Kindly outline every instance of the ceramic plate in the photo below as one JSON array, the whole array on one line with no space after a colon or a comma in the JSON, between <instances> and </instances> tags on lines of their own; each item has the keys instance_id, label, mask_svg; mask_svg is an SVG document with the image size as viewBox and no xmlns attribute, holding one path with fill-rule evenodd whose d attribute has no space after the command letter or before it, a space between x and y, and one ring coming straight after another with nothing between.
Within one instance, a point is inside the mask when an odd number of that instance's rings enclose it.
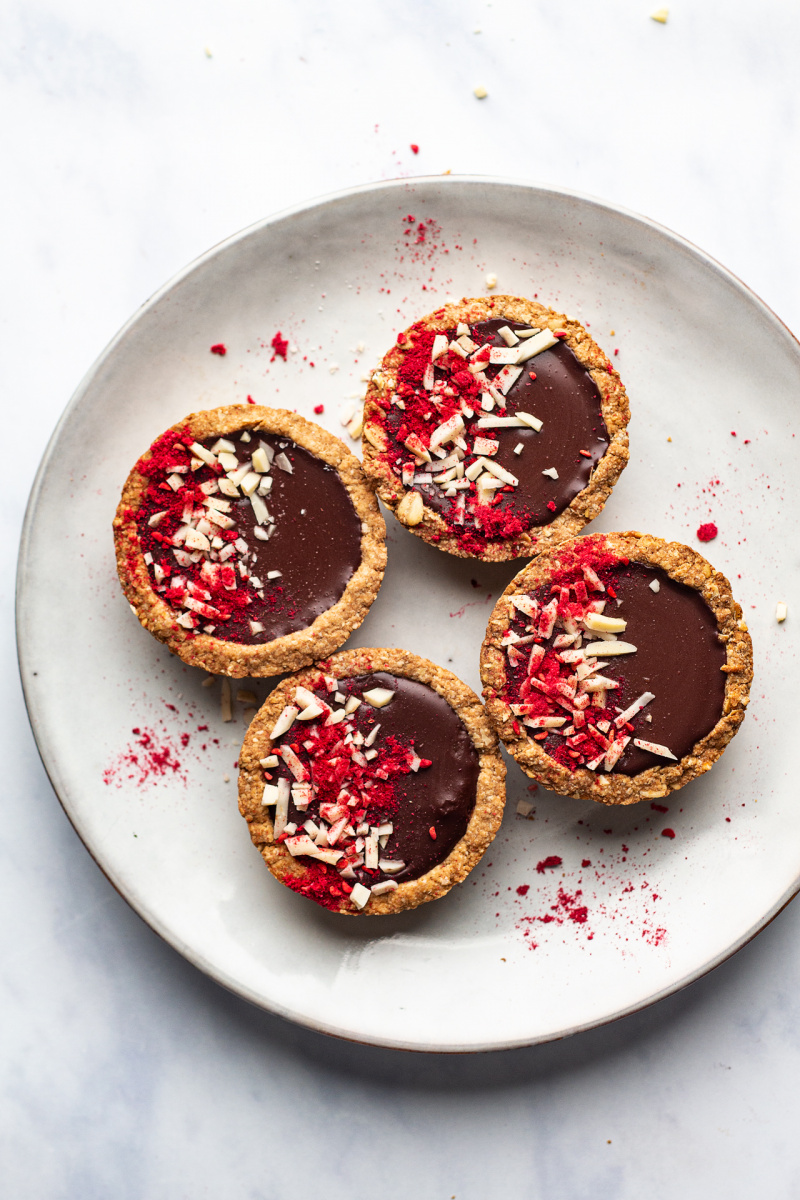
<instances>
[{"instance_id":1,"label":"ceramic plate","mask_svg":"<svg viewBox=\"0 0 800 1200\"><path fill-rule=\"evenodd\" d=\"M679 989L731 954L769 921L800 887L800 818L786 716L795 710L796 625L775 622L775 602L800 595L794 541L800 348L785 327L745 286L700 251L658 225L586 197L511 182L439 177L359 188L269 219L211 250L144 306L108 347L79 388L51 441L33 490L22 544L18 605L20 659L31 721L54 788L82 840L114 885L148 923L199 968L253 1003L318 1030L383 1045L429 1050L483 1050L546 1041L611 1020ZM755 640L756 681L747 720L713 772L657 805L614 811L539 791L510 763L506 819L480 869L444 900L396 917L349 919L333 916L277 884L260 861L237 810L235 760L247 723L247 698L223 724L218 681L211 687L142 631L118 589L110 524L127 470L158 433L190 410L246 400L293 408L346 438L340 418L400 329L450 296L483 294L487 274L496 274L500 291L533 296L582 320L620 368L631 399L631 461L595 529L637 529L697 546L731 578ZM388 574L376 604L350 644L403 647L443 663L479 690L478 651L490 608L516 568L459 562L422 543L390 521ZM717 540L699 547L696 529L716 522ZM279 330L292 346L285 362L270 347ZM269 685L245 682L262 699Z\"/></svg>"}]
</instances>

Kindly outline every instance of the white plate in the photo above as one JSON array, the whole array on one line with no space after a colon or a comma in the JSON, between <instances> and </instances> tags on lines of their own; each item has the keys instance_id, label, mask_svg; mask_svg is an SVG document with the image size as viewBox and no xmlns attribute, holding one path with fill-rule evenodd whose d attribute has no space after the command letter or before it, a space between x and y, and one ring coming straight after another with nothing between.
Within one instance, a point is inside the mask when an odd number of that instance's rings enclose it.
<instances>
[{"instance_id":1,"label":"white plate","mask_svg":"<svg viewBox=\"0 0 800 1200\"><path fill-rule=\"evenodd\" d=\"M114 885L147 922L200 969L258 1005L319 1030L378 1044L429 1050L479 1050L541 1042L609 1021L683 987L736 950L774 916L800 886L800 817L787 716L796 712L796 624L774 622L775 602L800 595L794 542L800 349L783 324L740 282L694 247L644 219L574 194L502 181L438 178L361 188L273 217L207 253L145 305L105 351L78 390L50 443L31 496L19 568L19 648L29 713L46 768L73 826ZM397 917L351 920L333 916L276 884L252 847L236 806L234 759L246 726L240 704L234 725L221 725L218 693L140 629L117 585L109 528L121 485L135 458L166 426L191 410L245 399L296 408L341 433L339 406L405 325L449 296L482 293L486 272L496 272L502 292L531 294L583 320L620 366L632 400L631 461L595 529L640 529L695 544L698 524L713 519L721 532L705 552L732 579L755 639L756 680L750 712L738 736L711 774L668 799L668 814L643 806L617 812L536 792L512 763L507 817L482 866L445 900ZM515 569L461 563L389 523L390 564L381 595L352 644L402 646L444 663L478 689L478 650L491 604ZM180 770L142 780L124 760L136 727L177 748ZM271 363L270 339L279 329L299 350ZM524 796L536 803L532 821L514 815ZM564 866L537 872L535 864L555 854ZM220 341L229 347L225 358L208 353Z\"/></svg>"}]
</instances>

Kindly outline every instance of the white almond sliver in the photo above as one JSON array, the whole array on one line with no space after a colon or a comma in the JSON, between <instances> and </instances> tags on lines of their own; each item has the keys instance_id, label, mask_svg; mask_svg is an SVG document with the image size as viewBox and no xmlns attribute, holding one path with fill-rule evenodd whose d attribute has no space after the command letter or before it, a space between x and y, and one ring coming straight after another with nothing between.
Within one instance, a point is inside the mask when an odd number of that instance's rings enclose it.
<instances>
[{"instance_id":1,"label":"white almond sliver","mask_svg":"<svg viewBox=\"0 0 800 1200\"><path fill-rule=\"evenodd\" d=\"M286 473L293 474L293 468L291 463L285 453L281 452L274 457L274 464Z\"/></svg>"},{"instance_id":2,"label":"white almond sliver","mask_svg":"<svg viewBox=\"0 0 800 1200\"><path fill-rule=\"evenodd\" d=\"M558 480L559 476L556 468L550 467L542 471L542 474L549 477L554 480Z\"/></svg>"},{"instance_id":3,"label":"white almond sliver","mask_svg":"<svg viewBox=\"0 0 800 1200\"><path fill-rule=\"evenodd\" d=\"M555 717L532 717L523 719L523 724L534 729L557 729L566 724L567 718Z\"/></svg>"},{"instance_id":4,"label":"white almond sliver","mask_svg":"<svg viewBox=\"0 0 800 1200\"><path fill-rule=\"evenodd\" d=\"M653 693L645 692L626 709L616 717L614 723L617 729L619 729L649 703L656 697Z\"/></svg>"},{"instance_id":5,"label":"white almond sliver","mask_svg":"<svg viewBox=\"0 0 800 1200\"><path fill-rule=\"evenodd\" d=\"M437 334L434 339L431 352L431 361L433 362L444 353L445 353L448 347L448 340L445 334Z\"/></svg>"},{"instance_id":6,"label":"white almond sliver","mask_svg":"<svg viewBox=\"0 0 800 1200\"><path fill-rule=\"evenodd\" d=\"M357 696L351 695L346 701L344 709L346 715L352 715L360 705L361 701Z\"/></svg>"},{"instance_id":7,"label":"white almond sliver","mask_svg":"<svg viewBox=\"0 0 800 1200\"><path fill-rule=\"evenodd\" d=\"M259 446L254 452L252 456L252 469L260 474L267 474L270 470L270 462L266 453L263 447Z\"/></svg>"},{"instance_id":8,"label":"white almond sliver","mask_svg":"<svg viewBox=\"0 0 800 1200\"><path fill-rule=\"evenodd\" d=\"M636 652L637 647L623 641L611 640L590 643L583 648L586 657L615 656L625 655Z\"/></svg>"},{"instance_id":9,"label":"white almond sliver","mask_svg":"<svg viewBox=\"0 0 800 1200\"><path fill-rule=\"evenodd\" d=\"M278 837L284 830L288 819L288 808L291 791L289 780L285 778L280 778L277 785L278 793L276 800L276 804L274 822L274 837Z\"/></svg>"},{"instance_id":10,"label":"white almond sliver","mask_svg":"<svg viewBox=\"0 0 800 1200\"><path fill-rule=\"evenodd\" d=\"M654 593L658 593L660 590L660 584L659 580L654 578L655 579L651 580L648 586Z\"/></svg>"},{"instance_id":11,"label":"white almond sliver","mask_svg":"<svg viewBox=\"0 0 800 1200\"><path fill-rule=\"evenodd\" d=\"M246 496L251 496L259 486L261 481L260 475L249 470L241 481L240 486L242 493Z\"/></svg>"},{"instance_id":12,"label":"white almond sliver","mask_svg":"<svg viewBox=\"0 0 800 1200\"><path fill-rule=\"evenodd\" d=\"M781 623L785 621L788 615L788 607L786 603L782 601L777 603L775 613L775 618L778 623Z\"/></svg>"},{"instance_id":13,"label":"white almond sliver","mask_svg":"<svg viewBox=\"0 0 800 1200\"><path fill-rule=\"evenodd\" d=\"M271 741L274 741L285 733L290 729L299 713L299 709L295 706L287 704L284 708L278 718L269 736ZM223 679L223 686L226 681Z\"/></svg>"},{"instance_id":14,"label":"white almond sliver","mask_svg":"<svg viewBox=\"0 0 800 1200\"><path fill-rule=\"evenodd\" d=\"M262 798L262 806L271 806L277 803L279 793L277 785L273 785L268 783L264 787Z\"/></svg>"},{"instance_id":15,"label":"white almond sliver","mask_svg":"<svg viewBox=\"0 0 800 1200\"><path fill-rule=\"evenodd\" d=\"M371 891L372 895L377 896L384 894L397 889L398 885L396 881L390 879L371 886Z\"/></svg>"},{"instance_id":16,"label":"white almond sliver","mask_svg":"<svg viewBox=\"0 0 800 1200\"><path fill-rule=\"evenodd\" d=\"M435 428L430 439L430 449L433 450L463 433L465 429L464 422L460 414L456 414Z\"/></svg>"},{"instance_id":17,"label":"white almond sliver","mask_svg":"<svg viewBox=\"0 0 800 1200\"><path fill-rule=\"evenodd\" d=\"M509 346L505 347L491 347L489 360L490 364L516 365L517 351Z\"/></svg>"},{"instance_id":18,"label":"white almond sliver","mask_svg":"<svg viewBox=\"0 0 800 1200\"><path fill-rule=\"evenodd\" d=\"M593 632L610 633L617 633L625 630L627 625L626 621L620 618L609 617L595 612L589 611L583 618L583 622L586 627Z\"/></svg>"},{"instance_id":19,"label":"white almond sliver","mask_svg":"<svg viewBox=\"0 0 800 1200\"><path fill-rule=\"evenodd\" d=\"M193 442L189 448L194 456L200 459L208 465L215 465L217 461L216 455L197 442Z\"/></svg>"},{"instance_id":20,"label":"white almond sliver","mask_svg":"<svg viewBox=\"0 0 800 1200\"><path fill-rule=\"evenodd\" d=\"M665 746L642 739L634 738L632 743L637 747L666 758L678 761L675 755Z\"/></svg>"},{"instance_id":21,"label":"white almond sliver","mask_svg":"<svg viewBox=\"0 0 800 1200\"><path fill-rule=\"evenodd\" d=\"M516 415L518 421L538 432L542 429L543 425L542 421L533 415L526 412L518 411Z\"/></svg>"},{"instance_id":22,"label":"white almond sliver","mask_svg":"<svg viewBox=\"0 0 800 1200\"><path fill-rule=\"evenodd\" d=\"M519 338L515 332L511 330L509 326L503 326L498 329L497 333L509 347L516 346L519 342Z\"/></svg>"},{"instance_id":23,"label":"white almond sliver","mask_svg":"<svg viewBox=\"0 0 800 1200\"><path fill-rule=\"evenodd\" d=\"M270 520L270 514L264 501L258 493L254 492L250 497L251 505L258 525L262 525L266 523Z\"/></svg>"},{"instance_id":24,"label":"white almond sliver","mask_svg":"<svg viewBox=\"0 0 800 1200\"><path fill-rule=\"evenodd\" d=\"M167 509L153 514L148 520L148 526L151 528L156 528L167 514Z\"/></svg>"},{"instance_id":25,"label":"white almond sliver","mask_svg":"<svg viewBox=\"0 0 800 1200\"><path fill-rule=\"evenodd\" d=\"M404 869L406 864L403 860L398 860L380 859L378 865L381 870L388 874L394 874Z\"/></svg>"},{"instance_id":26,"label":"white almond sliver","mask_svg":"<svg viewBox=\"0 0 800 1200\"><path fill-rule=\"evenodd\" d=\"M483 457L478 460L486 470L495 476L504 483L516 487L519 485L519 479L498 464L487 458Z\"/></svg>"},{"instance_id":27,"label":"white almond sliver","mask_svg":"<svg viewBox=\"0 0 800 1200\"><path fill-rule=\"evenodd\" d=\"M172 490L177 492L182 487L184 482L182 476L176 473L167 477L166 481Z\"/></svg>"},{"instance_id":28,"label":"white almond sliver","mask_svg":"<svg viewBox=\"0 0 800 1200\"><path fill-rule=\"evenodd\" d=\"M364 692L362 698L374 708L380 708L385 707L393 698L396 692L383 688L374 688Z\"/></svg>"},{"instance_id":29,"label":"white almond sliver","mask_svg":"<svg viewBox=\"0 0 800 1200\"><path fill-rule=\"evenodd\" d=\"M522 367L516 366L505 366L497 375L493 381L494 386L499 389L504 396L507 395L511 388L522 373Z\"/></svg>"},{"instance_id":30,"label":"white almond sliver","mask_svg":"<svg viewBox=\"0 0 800 1200\"><path fill-rule=\"evenodd\" d=\"M370 890L360 883L356 883L353 887L349 898L358 909L363 909L369 901L372 894Z\"/></svg>"},{"instance_id":31,"label":"white almond sliver","mask_svg":"<svg viewBox=\"0 0 800 1200\"><path fill-rule=\"evenodd\" d=\"M527 338L523 345L519 350L515 360L517 364L524 363L533 357L557 344L559 339L555 338L550 330L546 329L541 331L539 334Z\"/></svg>"}]
</instances>

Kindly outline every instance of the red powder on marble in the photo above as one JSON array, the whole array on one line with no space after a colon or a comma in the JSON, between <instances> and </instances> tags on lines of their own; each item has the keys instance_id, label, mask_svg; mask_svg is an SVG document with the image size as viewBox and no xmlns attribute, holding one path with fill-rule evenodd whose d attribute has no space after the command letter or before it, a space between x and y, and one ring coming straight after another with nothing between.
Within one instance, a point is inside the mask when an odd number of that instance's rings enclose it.
<instances>
[{"instance_id":1,"label":"red powder on marble","mask_svg":"<svg viewBox=\"0 0 800 1200\"><path fill-rule=\"evenodd\" d=\"M671 839L675 839L675 832L670 828L666 828L662 831L661 836Z\"/></svg>"},{"instance_id":2,"label":"red powder on marble","mask_svg":"<svg viewBox=\"0 0 800 1200\"><path fill-rule=\"evenodd\" d=\"M218 343L210 346L210 353L220 356L225 356L227 353L227 349L224 343Z\"/></svg>"},{"instance_id":3,"label":"red powder on marble","mask_svg":"<svg viewBox=\"0 0 800 1200\"><path fill-rule=\"evenodd\" d=\"M411 150L416 156L419 152L419 145L415 144L411 144L410 147Z\"/></svg>"},{"instance_id":4,"label":"red powder on marble","mask_svg":"<svg viewBox=\"0 0 800 1200\"><path fill-rule=\"evenodd\" d=\"M704 543L714 540L718 535L718 528L715 523L710 522L701 525L697 530L696 535L699 540Z\"/></svg>"},{"instance_id":5,"label":"red powder on marble","mask_svg":"<svg viewBox=\"0 0 800 1200\"><path fill-rule=\"evenodd\" d=\"M516 894L523 897L528 894L530 885L521 885L516 888Z\"/></svg>"},{"instance_id":6,"label":"red powder on marble","mask_svg":"<svg viewBox=\"0 0 800 1200\"><path fill-rule=\"evenodd\" d=\"M315 405L313 410L315 414L320 415L324 412L324 404Z\"/></svg>"}]
</instances>

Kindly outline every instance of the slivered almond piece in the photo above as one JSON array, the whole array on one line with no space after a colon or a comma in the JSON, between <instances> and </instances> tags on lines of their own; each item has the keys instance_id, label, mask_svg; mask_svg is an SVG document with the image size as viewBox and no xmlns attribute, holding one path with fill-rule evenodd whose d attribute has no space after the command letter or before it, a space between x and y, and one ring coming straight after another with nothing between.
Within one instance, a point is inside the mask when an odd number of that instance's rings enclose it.
<instances>
[{"instance_id":1,"label":"slivered almond piece","mask_svg":"<svg viewBox=\"0 0 800 1200\"><path fill-rule=\"evenodd\" d=\"M559 339L555 338L550 330L546 329L537 334L526 339L518 351L515 362L520 365L533 357L557 344Z\"/></svg>"},{"instance_id":2,"label":"slivered almond piece","mask_svg":"<svg viewBox=\"0 0 800 1200\"><path fill-rule=\"evenodd\" d=\"M253 492L249 497L255 518L258 525L263 525L270 521L270 514L264 501L257 492Z\"/></svg>"},{"instance_id":3,"label":"slivered almond piece","mask_svg":"<svg viewBox=\"0 0 800 1200\"><path fill-rule=\"evenodd\" d=\"M583 647L586 657L619 656L637 652L637 647L629 643L623 641L614 640L593 642Z\"/></svg>"},{"instance_id":4,"label":"slivered almond piece","mask_svg":"<svg viewBox=\"0 0 800 1200\"><path fill-rule=\"evenodd\" d=\"M663 757L678 761L675 755L666 747L662 745L642 739L634 738L632 743L637 747Z\"/></svg>"},{"instance_id":5,"label":"slivered almond piece","mask_svg":"<svg viewBox=\"0 0 800 1200\"><path fill-rule=\"evenodd\" d=\"M486 470L504 483L516 487L519 485L519 479L497 463L485 457L478 458L478 460Z\"/></svg>"},{"instance_id":6,"label":"slivered almond piece","mask_svg":"<svg viewBox=\"0 0 800 1200\"><path fill-rule=\"evenodd\" d=\"M299 708L293 705L286 705L278 718L269 736L273 742L289 730L293 724L299 712ZM223 679L223 688L226 681Z\"/></svg>"},{"instance_id":7,"label":"slivered almond piece","mask_svg":"<svg viewBox=\"0 0 800 1200\"><path fill-rule=\"evenodd\" d=\"M497 332L498 334L509 347L516 346L520 340L516 332L512 331L508 325L499 328Z\"/></svg>"},{"instance_id":8,"label":"slivered almond piece","mask_svg":"<svg viewBox=\"0 0 800 1200\"><path fill-rule=\"evenodd\" d=\"M448 349L448 340L445 334L437 334L434 339L431 351L431 361L433 362L443 354Z\"/></svg>"},{"instance_id":9,"label":"slivered almond piece","mask_svg":"<svg viewBox=\"0 0 800 1200\"><path fill-rule=\"evenodd\" d=\"M460 435L465 431L464 422L460 414L456 414L434 429L430 439L430 450L433 450ZM413 450L409 443L412 438L408 438L405 445L420 456L419 451Z\"/></svg>"},{"instance_id":10,"label":"slivered almond piece","mask_svg":"<svg viewBox=\"0 0 800 1200\"><path fill-rule=\"evenodd\" d=\"M189 448L194 456L200 459L208 465L215 465L217 461L216 455L197 442L193 442Z\"/></svg>"},{"instance_id":11,"label":"slivered almond piece","mask_svg":"<svg viewBox=\"0 0 800 1200\"><path fill-rule=\"evenodd\" d=\"M591 611L585 614L583 618L584 625L590 630L595 632L610 633L617 633L622 632L626 629L627 623L624 619L611 617Z\"/></svg>"},{"instance_id":12,"label":"slivered almond piece","mask_svg":"<svg viewBox=\"0 0 800 1200\"><path fill-rule=\"evenodd\" d=\"M349 897L353 904L359 909L363 909L369 901L372 894L370 890L360 883L356 883L353 887Z\"/></svg>"},{"instance_id":13,"label":"slivered almond piece","mask_svg":"<svg viewBox=\"0 0 800 1200\"><path fill-rule=\"evenodd\" d=\"M375 688L363 693L362 698L374 708L383 708L394 698L395 692L384 688Z\"/></svg>"},{"instance_id":14,"label":"slivered almond piece","mask_svg":"<svg viewBox=\"0 0 800 1200\"><path fill-rule=\"evenodd\" d=\"M617 716L614 721L614 725L619 729L649 703L655 698L655 694L648 692L644 692L626 709Z\"/></svg>"},{"instance_id":15,"label":"slivered almond piece","mask_svg":"<svg viewBox=\"0 0 800 1200\"><path fill-rule=\"evenodd\" d=\"M505 366L501 370L495 377L493 381L494 387L498 388L504 396L507 395L513 385L522 373L522 368L518 366Z\"/></svg>"},{"instance_id":16,"label":"slivered almond piece","mask_svg":"<svg viewBox=\"0 0 800 1200\"><path fill-rule=\"evenodd\" d=\"M517 355L517 351L509 346L505 347L491 347L489 359L490 364L496 364L511 365L516 364Z\"/></svg>"}]
</instances>

